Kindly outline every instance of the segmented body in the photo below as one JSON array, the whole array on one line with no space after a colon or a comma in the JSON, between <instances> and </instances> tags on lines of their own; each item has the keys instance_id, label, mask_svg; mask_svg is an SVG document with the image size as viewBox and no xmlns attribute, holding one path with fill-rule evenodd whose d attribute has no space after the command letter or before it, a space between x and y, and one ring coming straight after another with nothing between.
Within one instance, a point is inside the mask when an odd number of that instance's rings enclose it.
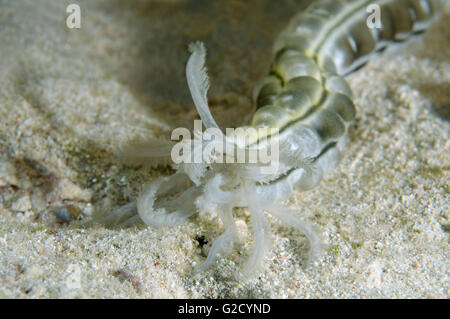
<instances>
[{"instance_id":1,"label":"segmented body","mask_svg":"<svg viewBox=\"0 0 450 319\"><path fill-rule=\"evenodd\" d=\"M439 7L439 2L434 0L384 0L380 1L360 0L347 1L343 0L314 1L310 7L296 15L278 37L274 46L274 60L270 72L255 89L254 98L257 108L251 124L256 127L262 126L277 127L283 135L288 135L292 127L299 125L313 129L320 138L319 153L313 155L324 173L334 169L338 163L346 132L356 113L351 90L343 77L365 63L373 52L382 50L390 42L403 40L415 33L423 31L429 26ZM380 7L381 28L368 28L368 18L373 12L367 9L374 4ZM320 181L320 175L304 184L304 189L312 187ZM315 171L320 174L320 170Z\"/></svg>"},{"instance_id":2,"label":"segmented body","mask_svg":"<svg viewBox=\"0 0 450 319\"><path fill-rule=\"evenodd\" d=\"M294 188L302 190L310 189L319 183L323 174L335 168L338 163L345 141L346 132L356 113L351 91L343 76L365 63L371 53L381 50L389 42L401 40L428 27L438 10L439 0L317 0L308 8L294 17L277 39L274 46L274 58L270 72L255 89L254 97L257 108L251 123L252 128L271 128L275 131L259 131L250 138L250 144L259 144L276 134L280 144L280 150L276 172L265 172L260 164L229 164L221 161L228 151L221 153L212 148L209 154L210 161L177 164L177 174L156 180L146 187L135 204L125 206L114 213L110 220L126 217L133 221L138 217L148 225L155 227L180 225L196 212L217 214L225 227L225 232L213 243L206 261L198 270L205 269L217 259L217 254L222 252L239 237L233 216L233 207L248 207L254 237L253 248L241 272L245 277L255 272L255 267L261 266L267 246L269 229L264 216L265 211L304 233L310 241L310 259L314 259L320 252L321 241L311 224L298 217L296 211L278 204L290 196ZM240 135L236 135L238 142L232 141L220 131L209 110L207 99L208 79L204 66L206 50L201 42L190 46L192 54L187 65L187 79L195 105L206 128L217 129L224 142L236 147L248 149L249 145L239 143ZM380 7L381 28L369 28L367 21L370 14L367 9L372 3ZM171 153L164 146L153 150L153 157L161 157ZM216 142L206 142L200 146L213 146ZM189 147L196 148L195 143L187 141Z\"/></svg>"}]
</instances>

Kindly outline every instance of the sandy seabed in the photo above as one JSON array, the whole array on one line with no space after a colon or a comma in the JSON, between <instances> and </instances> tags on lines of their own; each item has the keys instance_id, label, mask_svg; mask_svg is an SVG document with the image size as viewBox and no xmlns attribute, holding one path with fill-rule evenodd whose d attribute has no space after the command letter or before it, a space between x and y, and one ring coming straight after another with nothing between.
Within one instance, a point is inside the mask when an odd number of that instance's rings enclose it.
<instances>
[{"instance_id":1,"label":"sandy seabed","mask_svg":"<svg viewBox=\"0 0 450 319\"><path fill-rule=\"evenodd\" d=\"M174 127L192 127L196 114L190 98L184 75L188 42L201 39L209 50L208 67L212 82L209 97L213 113L221 127L235 127L248 121L253 110L251 99L253 85L269 69L272 42L293 13L303 8L309 1L293 0L234 1L80 0L82 29L66 28L66 7L72 1L36 0L2 0L0 7L0 297L7 298L339 298L449 298L449 268L450 66L450 6L447 1L443 15L425 34L392 47L347 78L354 92L358 115L350 131L348 145L339 167L314 190L293 195L289 203L320 228L326 247L325 255L312 267L304 267L308 244L303 235L270 218L274 244L260 277L244 281L235 281L233 275L246 256L251 240L246 210L235 211L244 240L231 255L225 257L209 272L194 276L193 269L205 259L206 246L200 247L197 238L202 235L210 243L223 232L219 220L196 217L177 228L152 229L142 225L121 229L98 226L80 227L77 220L103 214L134 200L143 184L172 171L164 168L135 167L118 162L113 154L128 142L150 138L167 138Z\"/></svg>"}]
</instances>

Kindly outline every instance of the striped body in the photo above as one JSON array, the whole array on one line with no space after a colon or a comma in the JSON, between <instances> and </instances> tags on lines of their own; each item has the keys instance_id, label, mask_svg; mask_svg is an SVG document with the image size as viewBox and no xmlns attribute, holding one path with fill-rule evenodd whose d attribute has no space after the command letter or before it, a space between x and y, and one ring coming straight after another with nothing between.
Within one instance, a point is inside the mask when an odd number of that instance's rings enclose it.
<instances>
[{"instance_id":1,"label":"striped body","mask_svg":"<svg viewBox=\"0 0 450 319\"><path fill-rule=\"evenodd\" d=\"M254 91L254 98L257 109L251 121L253 127L268 127L277 128L283 137L290 134L291 127L303 126L312 129L320 138L319 152L314 155L315 159L322 162L322 167L325 173L334 168L339 160L340 152L349 124L353 121L356 112L352 97L352 92L343 76L353 71L364 64L372 53L382 50L389 42L400 41L415 33L425 30L430 24L439 7L439 2L435 0L383 0L379 1L359 0L317 0L304 11L296 14L274 43L274 58L269 75L263 78ZM381 28L369 28L367 22L369 17L373 12L368 10L369 5L378 5L381 10ZM260 140L266 136L257 136Z\"/></svg>"}]
</instances>

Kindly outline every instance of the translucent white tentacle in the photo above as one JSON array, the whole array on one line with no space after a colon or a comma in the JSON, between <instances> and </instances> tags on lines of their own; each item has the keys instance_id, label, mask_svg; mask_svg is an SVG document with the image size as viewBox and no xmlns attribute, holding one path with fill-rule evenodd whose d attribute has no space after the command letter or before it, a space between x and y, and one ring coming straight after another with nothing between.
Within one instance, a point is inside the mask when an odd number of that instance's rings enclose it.
<instances>
[{"instance_id":1,"label":"translucent white tentacle","mask_svg":"<svg viewBox=\"0 0 450 319\"><path fill-rule=\"evenodd\" d=\"M196 269L196 272L200 272L205 270L214 264L217 260L219 254L226 252L229 247L238 239L238 233L236 225L233 218L231 205L222 205L219 209L219 215L226 229L225 233L218 237L213 243L208 254L207 258L203 264Z\"/></svg>"},{"instance_id":2,"label":"translucent white tentacle","mask_svg":"<svg viewBox=\"0 0 450 319\"><path fill-rule=\"evenodd\" d=\"M233 217L233 207L230 203L229 205L223 205L223 209L219 212L219 215L226 229L231 232L234 241L238 241L239 239L239 234L235 221Z\"/></svg>"},{"instance_id":3,"label":"translucent white tentacle","mask_svg":"<svg viewBox=\"0 0 450 319\"><path fill-rule=\"evenodd\" d=\"M230 192L226 192L221 189L224 179L223 175L219 173L212 177L209 181L205 183L204 187L204 191L202 195L197 198L196 202L200 215L203 215L207 213L213 213L219 205L223 205L233 201L233 194Z\"/></svg>"},{"instance_id":4,"label":"translucent white tentacle","mask_svg":"<svg viewBox=\"0 0 450 319\"><path fill-rule=\"evenodd\" d=\"M155 227L172 226L176 226L183 223L192 215L196 212L195 201L200 194L200 187L192 186L183 191L182 187L185 181L183 175L179 174L175 174L167 178L161 178L148 185L140 196L137 201L137 206L138 214L145 224Z\"/></svg>"},{"instance_id":5,"label":"translucent white tentacle","mask_svg":"<svg viewBox=\"0 0 450 319\"><path fill-rule=\"evenodd\" d=\"M250 213L250 219L251 225L254 235L254 240L250 255L242 268L241 272L237 275L237 279L248 278L253 274L255 274L262 269L265 252L269 245L268 237L268 229L262 208L259 202L261 200L256 196L254 196L256 190L254 185L246 186L246 194L248 197L248 206Z\"/></svg>"},{"instance_id":6,"label":"translucent white tentacle","mask_svg":"<svg viewBox=\"0 0 450 319\"><path fill-rule=\"evenodd\" d=\"M283 222L293 227L303 233L308 239L310 243L310 249L308 263L311 263L317 259L318 259L322 252L322 242L318 234L314 229L314 226L310 222L300 219L296 214L295 210L278 204L273 204L265 208L269 213Z\"/></svg>"},{"instance_id":7,"label":"translucent white tentacle","mask_svg":"<svg viewBox=\"0 0 450 319\"><path fill-rule=\"evenodd\" d=\"M217 238L213 243L208 254L207 258L203 264L196 269L196 273L204 271L214 264L217 260L219 255L223 253L228 250L229 247L233 240L233 236L231 232L227 230L227 231Z\"/></svg>"},{"instance_id":8,"label":"translucent white tentacle","mask_svg":"<svg viewBox=\"0 0 450 319\"><path fill-rule=\"evenodd\" d=\"M209 88L209 79L207 74L207 70L205 66L206 49L202 42L190 43L189 48L190 52L192 53L188 61L186 69L186 75L188 84L194 103L201 118L206 128L219 128L212 116L209 109L207 98L207 92Z\"/></svg>"}]
</instances>

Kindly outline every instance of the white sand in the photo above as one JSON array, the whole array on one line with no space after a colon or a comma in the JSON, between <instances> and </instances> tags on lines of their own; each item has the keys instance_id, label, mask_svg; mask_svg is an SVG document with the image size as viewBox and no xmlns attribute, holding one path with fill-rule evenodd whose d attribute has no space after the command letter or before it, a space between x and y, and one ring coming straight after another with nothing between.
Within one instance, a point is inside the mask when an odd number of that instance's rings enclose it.
<instances>
[{"instance_id":1,"label":"white sand","mask_svg":"<svg viewBox=\"0 0 450 319\"><path fill-rule=\"evenodd\" d=\"M170 174L167 169L150 170L122 165L114 159L113 152L128 141L155 136L168 138L170 130L179 126L192 127L195 115L185 81L184 68L188 56L187 45L191 40L204 40L209 50L208 63L212 80L210 100L221 127L232 127L243 123L251 113L251 90L256 80L267 71L270 61L270 48L276 34L302 3L291 1L217 1L200 6L198 1L163 1L137 0L130 4L117 0L78 1L82 10L82 29L70 30L65 25L67 1L41 0L3 0L0 11L0 297L25 298L53 297L186 298L216 297L297 298L449 298L449 182L450 148L449 134L450 90L450 8L448 1L444 16L423 36L394 47L349 78L358 108L358 115L350 133L349 143L340 166L313 191L295 194L289 203L299 208L299 213L319 226L328 246L325 256L311 269L303 266L307 253L307 242L304 236L271 219L274 241L273 252L266 258L265 271L259 279L239 283L231 278L244 258L250 243L246 241L207 274L193 276L193 268L205 258L195 239L196 235L204 235L210 242L222 232L219 221L194 218L182 227L157 230L141 226L124 229L80 228L74 223L57 224L53 210L71 220L79 216L100 214L133 200L142 184L160 174ZM245 238L248 219L244 211L238 211L239 226Z\"/></svg>"}]
</instances>

